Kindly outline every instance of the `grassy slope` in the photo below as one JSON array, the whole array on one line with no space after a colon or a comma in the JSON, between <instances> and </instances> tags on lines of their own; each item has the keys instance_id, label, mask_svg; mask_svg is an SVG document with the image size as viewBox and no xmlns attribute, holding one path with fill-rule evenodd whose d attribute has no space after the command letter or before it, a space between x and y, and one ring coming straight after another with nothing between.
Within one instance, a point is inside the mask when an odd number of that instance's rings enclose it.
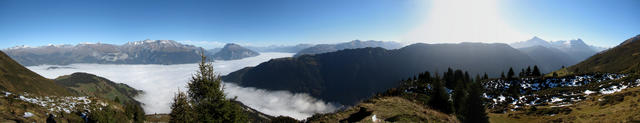
<instances>
[{"instance_id":1,"label":"grassy slope","mask_svg":"<svg viewBox=\"0 0 640 123\"><path fill-rule=\"evenodd\" d=\"M634 87L636 88L631 88L609 95L602 95L590 96L585 100L566 107L572 111L564 113L559 113L553 116L546 114L533 114L530 110L509 112L504 114L489 113L491 123L492 122L498 123L517 122L521 123L534 122L633 122L640 122L640 87ZM537 106L538 111L551 110L551 106Z\"/></svg>"},{"instance_id":2,"label":"grassy slope","mask_svg":"<svg viewBox=\"0 0 640 123\"><path fill-rule=\"evenodd\" d=\"M51 80L45 78L37 74L17 63L4 53L0 51L0 90L18 93L26 92L38 95L72 95L67 89L63 87L58 85Z\"/></svg>"},{"instance_id":3,"label":"grassy slope","mask_svg":"<svg viewBox=\"0 0 640 123\"><path fill-rule=\"evenodd\" d=\"M55 82L66 87L71 89L75 93L79 95L88 96L93 96L106 99L113 100L118 97L120 101L125 102L129 102L136 101L132 98L141 92L125 84L117 83L111 81L102 77L97 76L92 74L84 73L74 73L74 74L62 76L55 79Z\"/></svg>"},{"instance_id":4,"label":"grassy slope","mask_svg":"<svg viewBox=\"0 0 640 123\"><path fill-rule=\"evenodd\" d=\"M362 122L372 122L372 116L375 114L377 118L383 120L388 119L386 120L394 119L399 120L396 122L458 122L454 116L449 115L430 109L424 107L420 105L400 97L382 97L380 98L375 98L361 103L356 106L349 108L345 110L334 113L320 115L316 115L308 119L310 123L311 122L337 122L344 119L347 119L351 116L359 112L360 112L361 108L365 108L367 111L373 113L367 116L360 120L357 121Z\"/></svg>"}]
</instances>

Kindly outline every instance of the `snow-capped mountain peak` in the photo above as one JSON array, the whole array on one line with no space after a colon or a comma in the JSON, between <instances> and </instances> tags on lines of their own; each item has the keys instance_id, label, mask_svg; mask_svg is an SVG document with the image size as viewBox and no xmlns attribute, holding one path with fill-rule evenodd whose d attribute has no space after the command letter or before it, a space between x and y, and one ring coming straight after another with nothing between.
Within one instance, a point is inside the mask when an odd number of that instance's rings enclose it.
<instances>
[{"instance_id":1,"label":"snow-capped mountain peak","mask_svg":"<svg viewBox=\"0 0 640 123\"><path fill-rule=\"evenodd\" d=\"M524 41L522 41L510 44L512 47L516 48L520 48L536 46L551 47L551 44L547 41L540 38L536 36L534 36L534 37L528 40Z\"/></svg>"},{"instance_id":2,"label":"snow-capped mountain peak","mask_svg":"<svg viewBox=\"0 0 640 123\"><path fill-rule=\"evenodd\" d=\"M6 49L9 50L14 50L28 48L33 48L27 45L18 45L20 46L16 46L12 47Z\"/></svg>"},{"instance_id":3,"label":"snow-capped mountain peak","mask_svg":"<svg viewBox=\"0 0 640 123\"><path fill-rule=\"evenodd\" d=\"M158 47L156 46L163 47L179 47L184 46L184 45L177 42L173 40L153 40L148 39L140 41L129 42L124 45L129 46L137 46L148 45L152 45L154 47Z\"/></svg>"}]
</instances>

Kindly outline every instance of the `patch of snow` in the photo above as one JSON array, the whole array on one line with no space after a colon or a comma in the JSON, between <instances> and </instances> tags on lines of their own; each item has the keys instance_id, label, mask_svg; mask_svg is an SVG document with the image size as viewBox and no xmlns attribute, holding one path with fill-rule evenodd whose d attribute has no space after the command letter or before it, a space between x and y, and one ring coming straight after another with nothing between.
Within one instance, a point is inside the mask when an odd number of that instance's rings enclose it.
<instances>
[{"instance_id":1,"label":"patch of snow","mask_svg":"<svg viewBox=\"0 0 640 123\"><path fill-rule=\"evenodd\" d=\"M24 112L24 116L22 117L28 118L34 116L34 114L30 112Z\"/></svg>"},{"instance_id":2,"label":"patch of snow","mask_svg":"<svg viewBox=\"0 0 640 123\"><path fill-rule=\"evenodd\" d=\"M554 98L551 98L551 102L553 103L557 102L565 100L564 99L556 97L552 97Z\"/></svg>"},{"instance_id":3,"label":"patch of snow","mask_svg":"<svg viewBox=\"0 0 640 123\"><path fill-rule=\"evenodd\" d=\"M589 95L597 92L594 91L586 90L585 90L584 94Z\"/></svg>"},{"instance_id":4,"label":"patch of snow","mask_svg":"<svg viewBox=\"0 0 640 123\"><path fill-rule=\"evenodd\" d=\"M620 86L614 86L616 85L612 86L608 88L603 88L599 91L603 94L610 94L621 91L624 89L625 89L629 86L624 85Z\"/></svg>"},{"instance_id":5,"label":"patch of snow","mask_svg":"<svg viewBox=\"0 0 640 123\"><path fill-rule=\"evenodd\" d=\"M505 101L506 97L505 97L502 95L501 94L498 98L500 99L497 101L501 102Z\"/></svg>"},{"instance_id":6,"label":"patch of snow","mask_svg":"<svg viewBox=\"0 0 640 123\"><path fill-rule=\"evenodd\" d=\"M372 116L372 121L375 122L379 122L379 118L378 120L375 114Z\"/></svg>"}]
</instances>

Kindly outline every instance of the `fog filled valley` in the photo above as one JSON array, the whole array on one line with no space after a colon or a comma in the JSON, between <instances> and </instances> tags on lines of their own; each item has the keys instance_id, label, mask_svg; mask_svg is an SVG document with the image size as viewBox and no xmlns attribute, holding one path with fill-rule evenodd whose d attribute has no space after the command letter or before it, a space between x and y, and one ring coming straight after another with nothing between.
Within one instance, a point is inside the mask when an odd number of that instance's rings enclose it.
<instances>
[{"instance_id":1,"label":"fog filled valley","mask_svg":"<svg viewBox=\"0 0 640 123\"><path fill-rule=\"evenodd\" d=\"M147 114L165 113L171 113L170 105L174 94L180 90L185 91L186 84L190 78L197 70L197 63L193 64L159 65L139 65L117 64L82 64L60 65L49 65L29 66L27 68L47 78L54 79L63 75L68 75L77 72L84 72L93 74L107 78L115 82L127 84L134 88L142 90L143 93L135 98L142 103L144 109ZM293 117L297 119L304 119L316 113L326 113L331 112L337 109L340 105L322 101L303 93L292 93L288 91L272 91L250 87L242 87L232 83L225 83L225 90L228 98L238 97L239 101L264 113L275 116L283 115ZM223 60L213 62L214 68L217 73L221 75L225 75L229 73L245 67L254 66L274 58L291 57L293 53L262 53L258 56L237 60L221 61Z\"/></svg>"}]
</instances>

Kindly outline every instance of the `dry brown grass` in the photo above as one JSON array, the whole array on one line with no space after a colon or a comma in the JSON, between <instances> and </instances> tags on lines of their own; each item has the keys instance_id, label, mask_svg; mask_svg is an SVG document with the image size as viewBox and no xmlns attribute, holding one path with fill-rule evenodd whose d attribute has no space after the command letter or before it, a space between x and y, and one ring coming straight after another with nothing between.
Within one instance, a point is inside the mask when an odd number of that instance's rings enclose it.
<instances>
[{"instance_id":1,"label":"dry brown grass","mask_svg":"<svg viewBox=\"0 0 640 123\"><path fill-rule=\"evenodd\" d=\"M346 119L351 115L360 111L361 108L365 108L367 111L371 111L373 113L370 115L357 122L372 122L372 116L376 115L377 119L383 120L398 116L405 116L399 120L405 122L421 122L425 121L430 122L459 122L454 116L446 114L427 108L415 103L400 97L382 97L380 98L371 99L368 101L363 102L358 105L342 111L321 116L318 118L311 118L310 122L338 122L341 120Z\"/></svg>"}]
</instances>

